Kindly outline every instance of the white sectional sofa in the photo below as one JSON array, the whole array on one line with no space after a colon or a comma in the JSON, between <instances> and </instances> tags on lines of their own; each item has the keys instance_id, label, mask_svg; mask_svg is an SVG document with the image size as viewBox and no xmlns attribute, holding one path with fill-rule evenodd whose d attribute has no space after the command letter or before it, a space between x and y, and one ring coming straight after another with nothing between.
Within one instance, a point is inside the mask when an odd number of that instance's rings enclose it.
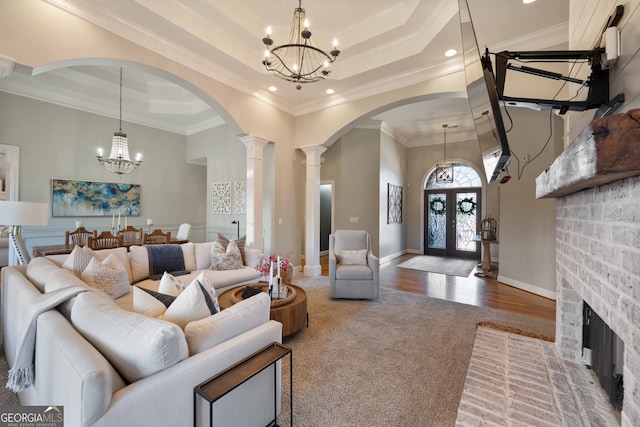
<instances>
[{"instance_id":1,"label":"white sectional sofa","mask_svg":"<svg viewBox=\"0 0 640 427\"><path fill-rule=\"evenodd\" d=\"M269 320L270 301L266 293L242 301L231 308L194 322L183 329L179 325L131 311L133 291L115 300L92 288L54 309L46 311L37 318L34 384L19 393L21 405L64 406L65 426L193 426L195 386L273 342L281 342L282 324ZM45 258L35 258L26 266L2 268L2 313L4 349L10 368L16 361L18 345L28 325L29 309L38 299L46 296L46 290L70 286L88 286L63 266L66 256L52 256ZM214 404L213 425L267 425L273 416L274 379L277 385L276 394L278 412L280 407L280 369L275 370L267 369ZM207 252L211 250L211 243L189 243L182 246L186 268L194 272L178 278L186 283L202 271L219 292L239 283L257 281L259 274L254 267L261 254L256 250L246 250L247 265L239 271L208 271ZM159 282L148 280L148 264L145 272L144 247L128 252L122 248L96 252L96 258L115 252L118 258L129 261L127 273L141 287L156 290ZM196 415L198 425L209 425L209 406L198 397Z\"/></svg>"}]
</instances>

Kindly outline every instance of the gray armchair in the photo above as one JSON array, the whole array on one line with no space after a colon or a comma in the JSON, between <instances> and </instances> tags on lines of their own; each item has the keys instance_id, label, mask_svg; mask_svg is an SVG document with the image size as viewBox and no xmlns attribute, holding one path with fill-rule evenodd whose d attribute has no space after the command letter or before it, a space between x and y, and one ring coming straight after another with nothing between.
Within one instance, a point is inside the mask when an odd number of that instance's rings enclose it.
<instances>
[{"instance_id":1,"label":"gray armchair","mask_svg":"<svg viewBox=\"0 0 640 427\"><path fill-rule=\"evenodd\" d=\"M379 259L372 252L370 237L367 231L359 230L338 230L329 236L329 290L331 298L368 299L377 299L379 295Z\"/></svg>"}]
</instances>

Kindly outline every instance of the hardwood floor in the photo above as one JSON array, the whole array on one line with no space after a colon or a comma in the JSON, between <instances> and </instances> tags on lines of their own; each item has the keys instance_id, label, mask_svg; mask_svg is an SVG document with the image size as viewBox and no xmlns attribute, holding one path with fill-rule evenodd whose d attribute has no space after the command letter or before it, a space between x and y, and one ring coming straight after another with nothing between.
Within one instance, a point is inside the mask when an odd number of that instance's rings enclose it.
<instances>
[{"instance_id":1,"label":"hardwood floor","mask_svg":"<svg viewBox=\"0 0 640 427\"><path fill-rule=\"evenodd\" d=\"M399 264L416 255L407 254L386 263L380 267L380 285L383 287L430 296L436 298L483 307L488 307L501 310L529 315L551 320L555 320L555 301L500 283L496 279L477 277L473 274L466 278L395 267ZM328 256L321 256L320 261L323 275L328 276ZM477 266L474 272L478 271Z\"/></svg>"}]
</instances>

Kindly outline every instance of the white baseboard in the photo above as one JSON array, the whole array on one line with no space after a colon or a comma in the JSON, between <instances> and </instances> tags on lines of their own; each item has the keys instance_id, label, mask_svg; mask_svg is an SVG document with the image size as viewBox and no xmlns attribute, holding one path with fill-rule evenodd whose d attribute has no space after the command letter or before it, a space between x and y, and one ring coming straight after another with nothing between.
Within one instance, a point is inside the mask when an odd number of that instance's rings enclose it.
<instances>
[{"instance_id":1,"label":"white baseboard","mask_svg":"<svg viewBox=\"0 0 640 427\"><path fill-rule=\"evenodd\" d=\"M549 290L510 278L499 274L497 278L498 281L503 283L525 291L554 300L558 299L556 291Z\"/></svg>"},{"instance_id":2,"label":"white baseboard","mask_svg":"<svg viewBox=\"0 0 640 427\"><path fill-rule=\"evenodd\" d=\"M380 264L383 264L388 262L407 253L406 249L402 251L391 254L379 259Z\"/></svg>"},{"instance_id":3,"label":"white baseboard","mask_svg":"<svg viewBox=\"0 0 640 427\"><path fill-rule=\"evenodd\" d=\"M419 249L408 249L405 251L406 253L422 255L424 253Z\"/></svg>"}]
</instances>

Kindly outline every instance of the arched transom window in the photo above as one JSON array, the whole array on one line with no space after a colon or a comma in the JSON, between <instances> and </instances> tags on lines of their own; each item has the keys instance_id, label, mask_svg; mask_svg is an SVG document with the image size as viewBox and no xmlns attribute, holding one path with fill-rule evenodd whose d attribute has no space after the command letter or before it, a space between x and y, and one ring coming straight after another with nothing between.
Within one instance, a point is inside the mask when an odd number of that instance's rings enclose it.
<instances>
[{"instance_id":1,"label":"arched transom window","mask_svg":"<svg viewBox=\"0 0 640 427\"><path fill-rule=\"evenodd\" d=\"M453 163L453 183L436 183L436 171L434 170L429 176L424 187L427 189L450 188L459 188L480 187L483 185L480 177L474 169L466 165L459 163Z\"/></svg>"}]
</instances>

